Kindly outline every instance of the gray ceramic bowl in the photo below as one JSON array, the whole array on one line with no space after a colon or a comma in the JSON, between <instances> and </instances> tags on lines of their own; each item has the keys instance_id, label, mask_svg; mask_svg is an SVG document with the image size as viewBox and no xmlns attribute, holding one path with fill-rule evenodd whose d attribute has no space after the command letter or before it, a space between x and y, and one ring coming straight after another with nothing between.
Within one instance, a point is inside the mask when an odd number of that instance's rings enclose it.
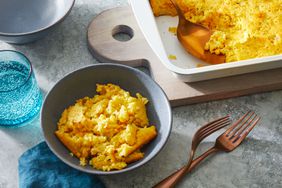
<instances>
[{"instance_id":1,"label":"gray ceramic bowl","mask_svg":"<svg viewBox=\"0 0 282 188\"><path fill-rule=\"evenodd\" d=\"M41 114L41 124L46 142L55 155L56 155L67 164L79 170L90 173L97 174L115 174L125 172L136 168L146 163L154 157L164 146L170 134L172 123L171 107L165 94L161 88L148 76L144 73L136 69L121 65L111 64L97 64L82 68L67 75L54 86L48 94L44 102ZM150 101L147 106L147 112L150 123L156 126L158 133L157 137L151 142L145 146L144 146L142 150L145 154L144 158L129 165L124 169L116 171L105 172L96 170L90 166L83 167L79 165L79 159L70 156L70 152L59 140L54 133L57 128L57 123L64 109L69 106L74 104L77 99L87 96L94 96L96 93L96 83L113 83L118 85L132 94L139 92Z\"/></svg>"},{"instance_id":2,"label":"gray ceramic bowl","mask_svg":"<svg viewBox=\"0 0 282 188\"><path fill-rule=\"evenodd\" d=\"M75 0L0 0L0 40L10 43L22 44L25 43L32 42L44 36L53 29L59 23L67 16L74 4Z\"/></svg>"}]
</instances>

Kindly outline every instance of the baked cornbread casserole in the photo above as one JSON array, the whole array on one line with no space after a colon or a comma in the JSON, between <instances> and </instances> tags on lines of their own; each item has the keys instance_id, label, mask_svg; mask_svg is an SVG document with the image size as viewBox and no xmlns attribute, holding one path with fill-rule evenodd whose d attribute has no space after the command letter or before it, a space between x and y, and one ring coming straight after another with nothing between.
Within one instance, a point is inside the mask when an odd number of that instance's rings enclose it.
<instances>
[{"instance_id":1,"label":"baked cornbread casserole","mask_svg":"<svg viewBox=\"0 0 282 188\"><path fill-rule=\"evenodd\" d=\"M213 33L210 39L204 48L214 54L224 54L226 57L226 62L230 62L267 56L282 54L282 0L176 0L185 15L185 18L191 22L202 25L210 29ZM155 16L168 15L174 16L176 12L170 0L150 0L151 5Z\"/></svg>"},{"instance_id":2,"label":"baked cornbread casserole","mask_svg":"<svg viewBox=\"0 0 282 188\"><path fill-rule=\"evenodd\" d=\"M80 159L80 164L84 166L88 163L97 169L106 171L123 169L128 164L143 158L144 153L140 151L140 148L155 138L157 134L155 126L150 126L148 120L145 106L149 101L137 92L136 97L130 96L130 93L113 84L109 84L103 85L97 84L97 94L93 98L85 97L76 101L76 103L64 110L58 123L58 130L54 133L61 141L76 157Z\"/></svg>"}]
</instances>

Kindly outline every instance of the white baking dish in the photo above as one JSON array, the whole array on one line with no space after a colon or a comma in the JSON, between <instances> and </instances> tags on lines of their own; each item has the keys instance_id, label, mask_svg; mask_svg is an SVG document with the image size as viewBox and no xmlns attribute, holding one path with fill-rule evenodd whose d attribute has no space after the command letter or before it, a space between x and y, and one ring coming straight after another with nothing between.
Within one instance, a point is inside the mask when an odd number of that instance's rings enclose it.
<instances>
[{"instance_id":1,"label":"white baking dish","mask_svg":"<svg viewBox=\"0 0 282 188\"><path fill-rule=\"evenodd\" d=\"M268 57L252 59L222 64L198 67L199 64L205 64L204 62L192 56L186 52L178 41L176 36L168 31L168 27L176 27L178 22L178 18L168 16L154 17L150 4L148 0L129 0L135 16L140 28L149 44L154 52L159 58L162 63L171 71L177 75L180 79L186 82L191 82L223 77L247 73L282 67L282 55L270 56ZM167 57L170 55L174 55L178 58L175 60L171 60Z\"/></svg>"}]
</instances>

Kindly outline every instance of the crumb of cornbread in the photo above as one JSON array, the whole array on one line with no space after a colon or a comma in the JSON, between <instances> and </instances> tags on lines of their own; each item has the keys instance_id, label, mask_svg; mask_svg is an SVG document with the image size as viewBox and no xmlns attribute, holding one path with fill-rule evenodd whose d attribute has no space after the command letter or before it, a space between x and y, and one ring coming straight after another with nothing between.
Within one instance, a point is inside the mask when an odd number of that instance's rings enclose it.
<instances>
[{"instance_id":1,"label":"crumb of cornbread","mask_svg":"<svg viewBox=\"0 0 282 188\"><path fill-rule=\"evenodd\" d=\"M176 60L178 58L174 55L171 54L167 57L171 60Z\"/></svg>"},{"instance_id":2,"label":"crumb of cornbread","mask_svg":"<svg viewBox=\"0 0 282 188\"><path fill-rule=\"evenodd\" d=\"M130 96L130 93L113 84L102 85L97 84L97 94L92 98L87 97L77 100L75 104L65 109L58 123L58 129L55 133L57 136L63 143L74 155L80 159L80 164L84 166L88 163L97 169L105 171L118 170L127 166L127 164L138 160L144 157L144 153L140 151L140 148L155 138L157 134L155 126L149 126L149 123L146 112L146 105L149 101L138 92L135 97Z\"/></svg>"},{"instance_id":3,"label":"crumb of cornbread","mask_svg":"<svg viewBox=\"0 0 282 188\"><path fill-rule=\"evenodd\" d=\"M197 63L196 66L198 68L202 67L207 66L207 64L201 63Z\"/></svg>"},{"instance_id":4,"label":"crumb of cornbread","mask_svg":"<svg viewBox=\"0 0 282 188\"><path fill-rule=\"evenodd\" d=\"M169 32L175 35L177 34L177 27L169 27L168 30Z\"/></svg>"},{"instance_id":5,"label":"crumb of cornbread","mask_svg":"<svg viewBox=\"0 0 282 188\"><path fill-rule=\"evenodd\" d=\"M282 54L282 0L274 0L270 1L266 0L251 0L247 1L239 0L177 0L178 3L185 15L186 19L194 23L200 24L210 29L214 32L204 48L215 54L224 54L226 57L226 62L236 61L273 55ZM171 6L164 4L168 4L170 0L159 0L157 4L150 3L154 12L159 10L156 6L162 7L162 15L171 15ZM159 13L155 13L155 15L159 15Z\"/></svg>"}]
</instances>

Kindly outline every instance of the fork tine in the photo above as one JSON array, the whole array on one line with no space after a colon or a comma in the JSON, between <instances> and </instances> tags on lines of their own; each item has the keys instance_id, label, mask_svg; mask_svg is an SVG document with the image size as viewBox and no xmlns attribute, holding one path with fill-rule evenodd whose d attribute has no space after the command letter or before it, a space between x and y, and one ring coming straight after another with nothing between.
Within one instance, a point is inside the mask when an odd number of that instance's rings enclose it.
<instances>
[{"instance_id":1,"label":"fork tine","mask_svg":"<svg viewBox=\"0 0 282 188\"><path fill-rule=\"evenodd\" d=\"M198 130L194 136L194 137L198 139L195 139L195 143L199 142L203 139L199 139L199 138L203 137L201 136L207 132L211 132L209 130L216 128L216 130L217 130L221 129L216 127L220 126L222 126L220 125L227 123L225 122L229 122L230 125L230 121L229 117L230 117L229 115L223 118L218 119L217 121L212 121L214 122L208 125L210 126L205 126L205 127Z\"/></svg>"},{"instance_id":2,"label":"fork tine","mask_svg":"<svg viewBox=\"0 0 282 188\"><path fill-rule=\"evenodd\" d=\"M227 115L227 116L220 118L208 123L207 124L203 126L199 129L198 130L197 132L200 132L206 129L206 128L210 128L209 127L214 125L212 124L215 124L221 121L225 121L223 120L231 118L230 117L230 115Z\"/></svg>"},{"instance_id":3,"label":"fork tine","mask_svg":"<svg viewBox=\"0 0 282 188\"><path fill-rule=\"evenodd\" d=\"M218 130L230 124L231 122L229 119L228 121L221 123L216 126L213 127L206 132L204 132L204 133L200 135L199 140L200 141L201 141L206 137Z\"/></svg>"},{"instance_id":4,"label":"fork tine","mask_svg":"<svg viewBox=\"0 0 282 188\"><path fill-rule=\"evenodd\" d=\"M219 121L206 128L203 130L201 130L197 136L202 136L200 135L207 133L205 132L210 132L208 131L216 127L221 125L222 124L228 122L230 123L232 121L228 118L230 117L226 117L226 118Z\"/></svg>"},{"instance_id":5,"label":"fork tine","mask_svg":"<svg viewBox=\"0 0 282 188\"><path fill-rule=\"evenodd\" d=\"M262 117L258 117L257 115L257 119L253 122L253 124L246 129L241 136L238 137L237 140L233 141L235 142L237 142L241 143L247 136L251 131L257 124L261 118Z\"/></svg>"},{"instance_id":6,"label":"fork tine","mask_svg":"<svg viewBox=\"0 0 282 188\"><path fill-rule=\"evenodd\" d=\"M229 135L229 134L233 129L239 125L239 122L240 124L242 120L245 119L246 116L250 114L248 113L251 113L251 111L249 111L246 113L238 120L225 132L225 135Z\"/></svg>"},{"instance_id":7,"label":"fork tine","mask_svg":"<svg viewBox=\"0 0 282 188\"><path fill-rule=\"evenodd\" d=\"M226 122L228 120L229 122L230 115L227 115L227 116L220 118L208 123L200 128L201 129L198 129L193 138L192 143L192 148L196 148L198 144L199 144L201 140L199 140L199 135L200 135L208 130L212 127L213 127L219 123Z\"/></svg>"},{"instance_id":8,"label":"fork tine","mask_svg":"<svg viewBox=\"0 0 282 188\"><path fill-rule=\"evenodd\" d=\"M236 135L233 135L233 139L231 136L231 140L233 140L233 141L239 138L244 131L249 127L249 125L253 123L258 116L255 114L255 115L249 122L249 120L242 125L244 126L241 126L241 128L237 130L237 131Z\"/></svg>"},{"instance_id":9,"label":"fork tine","mask_svg":"<svg viewBox=\"0 0 282 188\"><path fill-rule=\"evenodd\" d=\"M226 121L230 121L230 120L229 116L226 116L225 118L215 122L212 124L211 124L203 129L202 129L198 131L198 135L199 135L206 132L207 131L211 129L216 126L217 126L222 123L225 123Z\"/></svg>"},{"instance_id":10,"label":"fork tine","mask_svg":"<svg viewBox=\"0 0 282 188\"><path fill-rule=\"evenodd\" d=\"M228 137L233 138L242 127L248 122L255 113L254 112L250 112L252 113L248 116L247 117L247 118L242 121L244 122L239 123L237 127L236 125L236 129L235 127L232 132L228 135Z\"/></svg>"}]
</instances>

